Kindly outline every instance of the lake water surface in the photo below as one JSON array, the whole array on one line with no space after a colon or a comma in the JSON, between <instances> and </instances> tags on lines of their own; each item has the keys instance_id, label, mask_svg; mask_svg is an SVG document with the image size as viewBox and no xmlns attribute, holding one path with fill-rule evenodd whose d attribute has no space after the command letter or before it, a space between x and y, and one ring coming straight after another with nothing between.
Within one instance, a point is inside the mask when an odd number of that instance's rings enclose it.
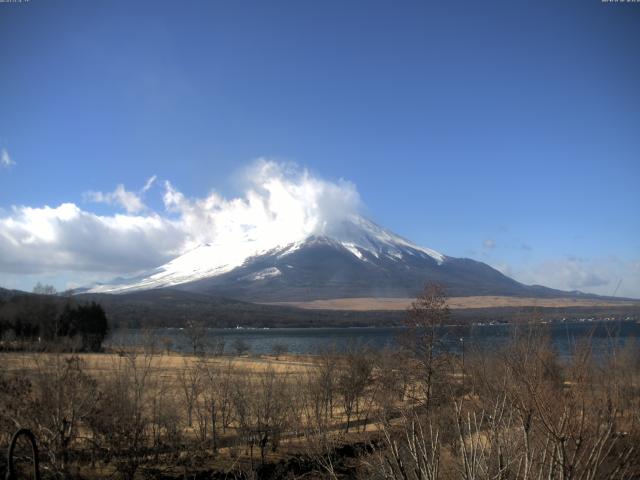
<instances>
[{"instance_id":1,"label":"lake water surface","mask_svg":"<svg viewBox=\"0 0 640 480\"><path fill-rule=\"evenodd\" d=\"M211 351L222 342L226 353L234 353L234 343L240 340L248 346L251 353L260 354L272 353L275 345L284 345L290 353L305 354L313 354L323 349L332 348L342 351L354 346L366 346L374 348L393 346L404 329L400 327L360 327L356 328L284 328L262 329L207 329L207 349ZM628 339L634 340L640 338L640 323L633 321L573 321L552 323L543 325L558 352L564 356L570 355L576 343L590 335L596 350L622 344ZM513 325L497 324L495 325L477 325L470 327L443 327L441 332L445 342L450 350L458 351L469 348L495 348L507 342L513 333ZM184 331L178 328L164 328L151 330L144 334L141 330L119 330L113 333L107 342L112 345L141 345L151 337L158 348L168 348L180 352L188 352L190 348L189 343Z\"/></svg>"}]
</instances>

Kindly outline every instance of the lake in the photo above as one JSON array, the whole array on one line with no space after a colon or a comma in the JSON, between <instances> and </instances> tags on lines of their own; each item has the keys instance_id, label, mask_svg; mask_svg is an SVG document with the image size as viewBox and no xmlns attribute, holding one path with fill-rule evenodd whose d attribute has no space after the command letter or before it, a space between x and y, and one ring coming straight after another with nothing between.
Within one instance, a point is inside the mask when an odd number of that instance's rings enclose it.
<instances>
[{"instance_id":1,"label":"lake","mask_svg":"<svg viewBox=\"0 0 640 480\"><path fill-rule=\"evenodd\" d=\"M251 353L260 354L271 354L275 345L284 345L290 353L303 354L313 354L323 349L334 348L339 351L343 351L353 346L366 346L374 348L381 348L394 345L403 328L399 327L355 327L353 328L283 328L261 329L238 328L234 329L207 329L207 343L209 351L213 351L215 345L223 342L225 346L224 351L230 353L234 352L233 344L239 340L247 345ZM595 350L608 347L614 344L621 345L628 339L640 339L640 323L633 321L585 321L556 322L544 325L552 340L553 345L562 356L570 355L576 342L591 334ZM443 327L441 332L445 343L451 351L458 352L465 348L494 348L506 342L512 334L513 326L508 324L487 324L468 327ZM184 331L179 328L161 328L144 332L140 330L117 330L107 339L107 345L143 345L150 337L158 348L169 348L174 351L189 352L190 346Z\"/></svg>"}]
</instances>

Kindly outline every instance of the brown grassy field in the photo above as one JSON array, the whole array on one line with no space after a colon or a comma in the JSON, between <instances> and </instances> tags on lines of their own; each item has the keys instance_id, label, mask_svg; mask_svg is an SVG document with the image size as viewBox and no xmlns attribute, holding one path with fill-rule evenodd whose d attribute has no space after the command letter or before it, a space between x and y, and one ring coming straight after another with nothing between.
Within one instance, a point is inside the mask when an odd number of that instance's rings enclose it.
<instances>
[{"instance_id":1,"label":"brown grassy field","mask_svg":"<svg viewBox=\"0 0 640 480\"><path fill-rule=\"evenodd\" d=\"M240 374L256 374L264 372L270 369L277 373L300 374L307 372L313 365L311 358L303 355L282 355L277 358L273 356L250 357L246 356L203 357L173 353L169 354L159 353L151 357L153 371L158 375L174 377L181 371L194 366L203 361L213 366L224 366L231 362L235 373ZM54 358L60 355L53 353L11 352L0 352L0 360L4 372L28 372L34 370L37 366L50 364ZM87 373L97 377L112 371L121 357L118 353L78 353L72 355L80 357L85 363ZM136 362L141 366L147 357L141 354L136 358ZM70 358L71 354L61 354Z\"/></svg>"},{"instance_id":2,"label":"brown grassy field","mask_svg":"<svg viewBox=\"0 0 640 480\"><path fill-rule=\"evenodd\" d=\"M633 474L640 472L633 448L639 438L637 349L626 348L607 358L592 362L586 350L564 365L549 346L543 332L533 332L514 339L499 352L470 352L466 359L450 355L433 357L389 351L361 351L342 354L261 356L197 356L162 353L151 347L96 354L1 352L0 417L0 446L5 447L10 435L18 425L30 427L38 437L47 471L73 474L70 478L183 479L209 470L234 478L283 478L262 475L257 468L265 465L308 478L386 478L402 478L386 468L417 459L393 457L396 441L407 444L395 453L401 455L422 444L422 465L439 457L443 474L432 478L455 479L470 457L484 469L496 464L495 458L476 456L474 451L489 445L488 452L506 452L514 462L537 455L540 471L557 467L539 449L558 438L569 438L576 445L596 449L601 461L618 461ZM577 463L571 467L595 474L591 478L636 478L615 475L606 463ZM57 432L69 419L75 422L64 444ZM352 453L357 445L369 447L369 452ZM521 418L520 405L535 413ZM62 452L69 452L69 462L61 462ZM624 458L615 457L618 451L630 453ZM530 421L536 424L531 434L527 426ZM567 415L581 422L566 422ZM617 450L598 449L601 444ZM416 421L423 430L413 428Z\"/></svg>"},{"instance_id":3,"label":"brown grassy field","mask_svg":"<svg viewBox=\"0 0 640 480\"><path fill-rule=\"evenodd\" d=\"M632 307L640 307L640 302L627 300L609 300L566 298L551 298L547 299L520 297L490 296L470 296L466 297L452 297L448 299L448 304L451 309L466 309L512 307L548 307L552 308L575 307L611 307L615 306ZM410 298L383 298L359 297L357 298L347 298L292 302L279 302L269 303L273 305L285 305L308 309L333 310L376 311L397 311L406 309L414 299Z\"/></svg>"},{"instance_id":4,"label":"brown grassy field","mask_svg":"<svg viewBox=\"0 0 640 480\"><path fill-rule=\"evenodd\" d=\"M151 353L141 348L120 352L94 353L0 352L0 361L3 375L9 378L35 378L39 375L56 375L70 358L79 358L82 363L83 372L101 384L124 374L144 377L144 415L150 416L160 397L178 413L179 438L191 445L198 445L208 459L208 465L201 465L196 461L190 468L203 469L207 466L223 471L238 469L250 469L257 459L249 459L249 449L235 446L239 434L239 426L234 420L225 433L219 433L218 441L220 445L213 454L210 447L203 447L198 436L201 424L197 412L203 407L201 398L194 403L193 426L186 425L184 388L191 387L182 383L190 378L190 373L203 368L212 369L219 372L229 371L232 384L244 381L259 385L261 380L272 374L284 382L278 385L290 385L286 388L296 388L314 368L313 358L303 355L255 356L199 356L170 353ZM268 461L276 462L308 449L307 441L295 435L283 435L280 441L282 448L267 452ZM180 476L183 472L181 457L191 457L185 446L179 446L171 455L155 460L165 473ZM78 467L85 478L103 478L117 473L112 464L99 464L91 468L86 465ZM342 413L338 407L334 409L334 420L337 425L342 421ZM198 397L204 393L202 383L198 389ZM76 448L87 448L76 442ZM81 428L85 436L87 429ZM365 429L370 430L373 426L369 425ZM0 404L6 399L0 398ZM5 435L12 432L0 432Z\"/></svg>"}]
</instances>

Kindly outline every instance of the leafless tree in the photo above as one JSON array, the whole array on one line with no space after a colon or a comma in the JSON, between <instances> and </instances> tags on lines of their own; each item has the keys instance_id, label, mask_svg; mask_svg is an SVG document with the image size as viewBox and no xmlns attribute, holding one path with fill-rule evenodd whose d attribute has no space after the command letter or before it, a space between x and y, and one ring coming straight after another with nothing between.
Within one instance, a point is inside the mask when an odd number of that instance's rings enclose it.
<instances>
[{"instance_id":1,"label":"leafless tree","mask_svg":"<svg viewBox=\"0 0 640 480\"><path fill-rule=\"evenodd\" d=\"M198 403L198 398L202 389L203 376L204 372L201 364L192 364L189 360L184 359L182 368L178 375L178 383L186 411L187 417L187 425L190 429L193 425L193 414L194 406Z\"/></svg>"},{"instance_id":2,"label":"leafless tree","mask_svg":"<svg viewBox=\"0 0 640 480\"><path fill-rule=\"evenodd\" d=\"M253 447L258 446L260 453L261 463L264 463L267 448L270 444L273 450L277 448L281 435L286 428L289 418L290 397L286 382L282 375L276 374L274 370L270 368L260 373L256 381L252 382L245 379L236 379L233 395L233 401L240 432L249 446L251 459L253 459Z\"/></svg>"},{"instance_id":3,"label":"leafless tree","mask_svg":"<svg viewBox=\"0 0 640 480\"><path fill-rule=\"evenodd\" d=\"M205 350L207 342L207 330L202 322L191 320L186 323L183 331L188 341L193 354L196 355L203 353Z\"/></svg>"},{"instance_id":4,"label":"leafless tree","mask_svg":"<svg viewBox=\"0 0 640 480\"><path fill-rule=\"evenodd\" d=\"M182 424L179 413L179 402L174 394L174 381L165 377L160 377L154 382L153 394L150 395L150 419L149 428L151 439L151 445L154 451L155 457L155 463L159 462L159 453L167 448L177 451L181 444L182 440Z\"/></svg>"},{"instance_id":5,"label":"leafless tree","mask_svg":"<svg viewBox=\"0 0 640 480\"><path fill-rule=\"evenodd\" d=\"M501 352L490 354L491 360L473 374L479 378L477 391L480 403L464 406L464 399L454 401L459 438L460 471L463 478L513 478L524 479L543 478L551 480L624 478L635 450L634 446L618 426L627 423L629 415L623 415L617 387L617 369L606 366L606 359L601 357L594 361L589 348L582 348L575 352L567 366L563 367L541 327L529 325L516 329L512 342ZM606 370L607 374L603 378L599 373Z\"/></svg>"},{"instance_id":6,"label":"leafless tree","mask_svg":"<svg viewBox=\"0 0 640 480\"><path fill-rule=\"evenodd\" d=\"M173 342L172 338L168 337L165 336L160 339L160 342L162 345L166 355L169 355L173 346Z\"/></svg>"},{"instance_id":7,"label":"leafless tree","mask_svg":"<svg viewBox=\"0 0 640 480\"><path fill-rule=\"evenodd\" d=\"M197 413L200 432L200 438L204 443L210 435L212 448L217 450L219 431L225 432L231 421L232 406L231 399L231 390L232 384L231 377L234 367L231 361L222 365L201 360L199 367L201 372L202 394L202 402L198 404Z\"/></svg>"},{"instance_id":8,"label":"leafless tree","mask_svg":"<svg viewBox=\"0 0 640 480\"><path fill-rule=\"evenodd\" d=\"M362 402L365 391L372 379L372 362L364 349L356 348L352 348L345 354L337 372L337 389L340 395L343 410L346 417L345 430L347 433L350 428L352 420L358 417L361 412Z\"/></svg>"},{"instance_id":9,"label":"leafless tree","mask_svg":"<svg viewBox=\"0 0 640 480\"><path fill-rule=\"evenodd\" d=\"M447 323L449 316L449 311L446 293L443 287L437 284L428 284L423 291L410 306L407 313L407 331L401 340L406 349L411 353L416 364L415 373L417 382L421 387L421 395L427 408L432 407L435 385L441 380L447 358L444 354L446 349L441 339L443 325Z\"/></svg>"},{"instance_id":10,"label":"leafless tree","mask_svg":"<svg viewBox=\"0 0 640 480\"><path fill-rule=\"evenodd\" d=\"M372 467L382 478L392 480L436 480L441 478L440 462L441 454L441 442L437 428L430 421L424 425L420 418L413 412L405 413L396 429L386 422L381 425L381 434L382 438L381 447L377 449L376 454L377 464Z\"/></svg>"},{"instance_id":11,"label":"leafless tree","mask_svg":"<svg viewBox=\"0 0 640 480\"><path fill-rule=\"evenodd\" d=\"M272 348L273 355L276 357L276 360L279 360L279 357L288 353L289 349L287 345L283 343L275 343Z\"/></svg>"},{"instance_id":12,"label":"leafless tree","mask_svg":"<svg viewBox=\"0 0 640 480\"><path fill-rule=\"evenodd\" d=\"M115 357L111 375L102 381L100 387L101 394L98 398L94 412L89 418L88 425L97 444L114 461L116 468L125 480L132 480L143 461L149 442L148 434L151 421L150 404L154 389L154 380L151 375L154 356L150 354L137 355L134 351Z\"/></svg>"},{"instance_id":13,"label":"leafless tree","mask_svg":"<svg viewBox=\"0 0 640 480\"><path fill-rule=\"evenodd\" d=\"M87 419L93 412L97 392L96 381L86 373L86 363L77 356L68 356L60 354L48 355L46 360L34 356L35 368L35 373L33 377L34 397L33 419L36 424L34 430L48 453L51 465L61 472L66 473L68 468L69 450L71 444L79 435L81 423Z\"/></svg>"},{"instance_id":14,"label":"leafless tree","mask_svg":"<svg viewBox=\"0 0 640 480\"><path fill-rule=\"evenodd\" d=\"M380 411L380 415L382 419L388 419L393 413L397 406L401 405L405 398L406 391L412 378L408 367L409 361L402 351L395 349L385 348L375 353L377 354L374 356L376 392L374 399Z\"/></svg>"},{"instance_id":15,"label":"leafless tree","mask_svg":"<svg viewBox=\"0 0 640 480\"><path fill-rule=\"evenodd\" d=\"M250 351L250 347L248 343L244 340L240 338L236 338L233 342L232 346L236 352L237 355L240 356L245 354Z\"/></svg>"},{"instance_id":16,"label":"leafless tree","mask_svg":"<svg viewBox=\"0 0 640 480\"><path fill-rule=\"evenodd\" d=\"M39 281L33 288L33 290L32 290L34 294L47 295L56 295L57 291L55 287L51 285L43 284Z\"/></svg>"},{"instance_id":17,"label":"leafless tree","mask_svg":"<svg viewBox=\"0 0 640 480\"><path fill-rule=\"evenodd\" d=\"M312 371L312 378L314 387L317 391L319 405L323 413L324 421L327 422L333 418L334 405L335 401L337 376L336 375L339 363L338 355L334 347L320 349L314 360L314 368Z\"/></svg>"}]
</instances>

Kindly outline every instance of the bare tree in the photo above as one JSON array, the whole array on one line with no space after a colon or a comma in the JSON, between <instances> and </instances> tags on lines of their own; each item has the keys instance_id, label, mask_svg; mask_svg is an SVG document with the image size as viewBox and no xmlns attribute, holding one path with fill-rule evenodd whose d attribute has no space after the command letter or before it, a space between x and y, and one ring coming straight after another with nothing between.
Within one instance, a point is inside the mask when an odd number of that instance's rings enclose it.
<instances>
[{"instance_id":1,"label":"bare tree","mask_svg":"<svg viewBox=\"0 0 640 480\"><path fill-rule=\"evenodd\" d=\"M31 394L17 400L28 406L21 421L35 432L44 450L47 454L51 468L63 475L68 474L69 451L73 441L79 437L82 423L93 411L96 394L96 382L86 372L86 363L77 356L68 356L60 354L51 354L45 358L33 357L34 372L31 378Z\"/></svg>"},{"instance_id":2,"label":"bare tree","mask_svg":"<svg viewBox=\"0 0 640 480\"><path fill-rule=\"evenodd\" d=\"M279 357L288 353L289 349L287 345L283 343L275 343L272 348L273 355L276 357L276 360L279 360Z\"/></svg>"},{"instance_id":3,"label":"bare tree","mask_svg":"<svg viewBox=\"0 0 640 480\"><path fill-rule=\"evenodd\" d=\"M56 295L57 291L55 287L51 285L43 284L39 281L33 288L32 292L35 294L46 295Z\"/></svg>"},{"instance_id":4,"label":"bare tree","mask_svg":"<svg viewBox=\"0 0 640 480\"><path fill-rule=\"evenodd\" d=\"M133 480L136 472L145 459L144 455L149 441L148 434L151 421L150 406L154 388L154 380L151 375L154 356L149 353L139 356L133 351L114 358L113 373L100 384L100 392L94 413L89 419L88 426L93 434L94 441L113 459L115 466L125 480Z\"/></svg>"},{"instance_id":5,"label":"bare tree","mask_svg":"<svg viewBox=\"0 0 640 480\"><path fill-rule=\"evenodd\" d=\"M441 478L441 441L438 429L429 420L425 426L419 417L412 412L401 417L401 422L395 432L391 425L385 422L381 425L382 441L382 448L377 449L377 465L373 467L375 471L379 472L382 478L390 480L436 480Z\"/></svg>"},{"instance_id":6,"label":"bare tree","mask_svg":"<svg viewBox=\"0 0 640 480\"><path fill-rule=\"evenodd\" d=\"M288 423L291 400L288 394L289 389L283 376L276 374L274 370L270 368L260 373L256 381L252 382L245 379L236 379L233 394L233 401L240 432L245 441L249 445L251 462L253 459L253 447L258 446L260 453L261 463L264 463L267 448L270 444L273 450L277 448L280 438Z\"/></svg>"},{"instance_id":7,"label":"bare tree","mask_svg":"<svg viewBox=\"0 0 640 480\"><path fill-rule=\"evenodd\" d=\"M405 398L406 391L410 382L410 373L407 367L408 361L406 357L401 351L388 348L384 348L376 353L374 358L376 391L375 401L380 411L380 415L384 420L388 420L395 410L398 405L401 405Z\"/></svg>"},{"instance_id":8,"label":"bare tree","mask_svg":"<svg viewBox=\"0 0 640 480\"><path fill-rule=\"evenodd\" d=\"M320 351L315 360L315 365L313 381L314 381L314 387L317 391L318 410L318 414L322 413L325 424L333 417L334 403L334 399L336 392L336 384L337 380L336 375L338 364L338 356L334 348L328 348Z\"/></svg>"},{"instance_id":9,"label":"bare tree","mask_svg":"<svg viewBox=\"0 0 640 480\"><path fill-rule=\"evenodd\" d=\"M250 351L250 347L248 343L244 340L240 338L236 338L233 342L232 346L236 352L237 355L240 356L245 354Z\"/></svg>"},{"instance_id":10,"label":"bare tree","mask_svg":"<svg viewBox=\"0 0 640 480\"><path fill-rule=\"evenodd\" d=\"M193 414L194 406L198 403L198 398L202 389L203 373L203 368L198 364L192 364L186 359L183 360L183 367L178 375L178 383L182 396L186 410L187 416L187 425L190 429L193 425Z\"/></svg>"},{"instance_id":11,"label":"bare tree","mask_svg":"<svg viewBox=\"0 0 640 480\"><path fill-rule=\"evenodd\" d=\"M415 372L417 381L421 386L421 395L427 408L432 407L434 392L434 386L441 378L442 372L446 358L443 354L445 350L444 345L441 341L441 333L443 325L447 323L449 316L449 311L446 293L443 287L437 284L428 284L423 291L410 306L407 312L407 331L401 342L411 353L416 364Z\"/></svg>"},{"instance_id":12,"label":"bare tree","mask_svg":"<svg viewBox=\"0 0 640 480\"><path fill-rule=\"evenodd\" d=\"M160 338L160 342L162 345L166 355L170 355L173 345L173 339L169 337L165 336L165 337Z\"/></svg>"},{"instance_id":13,"label":"bare tree","mask_svg":"<svg viewBox=\"0 0 640 480\"><path fill-rule=\"evenodd\" d=\"M149 428L151 439L151 445L155 454L155 463L159 463L159 453L168 446L175 451L179 448L182 442L182 432L179 411L179 402L176 398L174 391L175 386L173 380L162 376L155 381L153 387L153 393L150 397L150 419Z\"/></svg>"},{"instance_id":14,"label":"bare tree","mask_svg":"<svg viewBox=\"0 0 640 480\"><path fill-rule=\"evenodd\" d=\"M358 417L361 411L361 407L363 396L372 379L372 362L364 350L353 348L344 355L343 361L338 370L337 375L337 388L341 398L343 410L346 417L345 430L347 433L350 428L352 420Z\"/></svg>"},{"instance_id":15,"label":"bare tree","mask_svg":"<svg viewBox=\"0 0 640 480\"><path fill-rule=\"evenodd\" d=\"M191 320L186 323L183 331L189 343L189 344L194 356L204 352L207 344L207 330L202 322Z\"/></svg>"},{"instance_id":16,"label":"bare tree","mask_svg":"<svg viewBox=\"0 0 640 480\"><path fill-rule=\"evenodd\" d=\"M454 401L459 437L459 455L462 478L511 478L526 479L543 478L552 480L624 478L636 447L627 438L629 432L621 433L618 425L624 424L635 430L623 415L617 385L617 368L605 367L608 359L600 357L595 362L588 347L575 352L566 368L562 366L543 329L537 326L518 327L510 344L501 352L489 354L490 360L480 369L474 368L473 375L479 378L477 389L481 410L477 411L472 404L465 408L463 399ZM606 377L599 375L606 370Z\"/></svg>"},{"instance_id":17,"label":"bare tree","mask_svg":"<svg viewBox=\"0 0 640 480\"><path fill-rule=\"evenodd\" d=\"M199 367L201 372L202 394L202 402L197 404L197 411L199 426L199 437L204 443L210 434L212 447L216 451L218 444L219 430L226 431L231 421L231 378L233 367L231 360L224 365L201 361Z\"/></svg>"}]
</instances>

